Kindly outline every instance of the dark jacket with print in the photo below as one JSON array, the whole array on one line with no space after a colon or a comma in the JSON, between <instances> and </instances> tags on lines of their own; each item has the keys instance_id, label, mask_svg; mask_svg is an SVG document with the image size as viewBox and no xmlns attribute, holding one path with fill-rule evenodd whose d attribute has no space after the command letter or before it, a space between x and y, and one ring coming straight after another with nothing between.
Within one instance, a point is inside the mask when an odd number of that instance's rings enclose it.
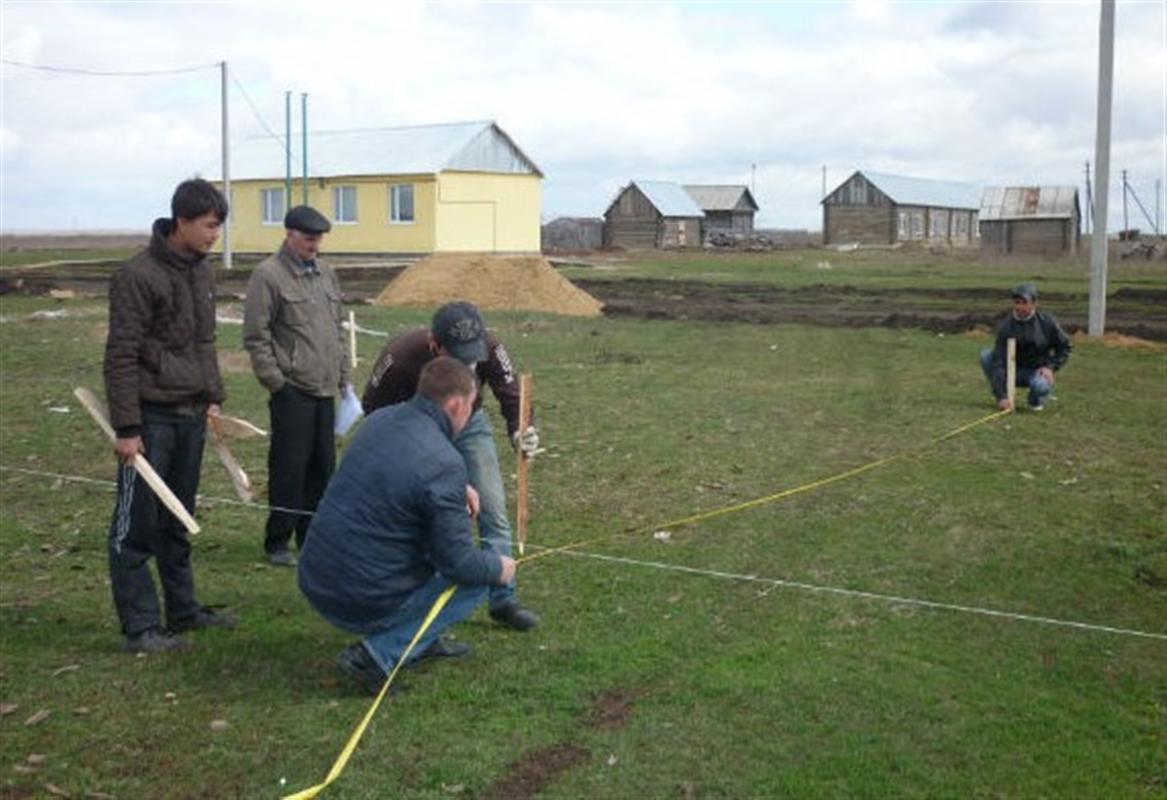
<instances>
[{"instance_id":1,"label":"dark jacket with print","mask_svg":"<svg viewBox=\"0 0 1167 800\"><path fill-rule=\"evenodd\" d=\"M1010 312L998 328L992 361L992 387L995 397L999 399L1007 396L1006 385L1007 339L1016 338L1016 364L1019 369L1033 369L1047 367L1056 372L1068 361L1072 348L1072 343L1052 314L1038 309L1028 319L1019 320Z\"/></svg>"},{"instance_id":2,"label":"dark jacket with print","mask_svg":"<svg viewBox=\"0 0 1167 800\"><path fill-rule=\"evenodd\" d=\"M374 365L362 398L362 406L367 415L379 408L407 401L416 391L422 368L437 356L429 349L429 330L419 329L400 335L386 344ZM475 372L479 389L488 383L499 402L502 414L506 421L509 436L513 436L519 425L519 386L511 359L506 349L497 337L487 332L486 341L489 355L487 360L476 365ZM481 390L475 402L475 411L482 407Z\"/></svg>"},{"instance_id":3,"label":"dark jacket with print","mask_svg":"<svg viewBox=\"0 0 1167 800\"><path fill-rule=\"evenodd\" d=\"M213 272L204 257L177 252L166 243L173 224L168 218L155 221L150 245L127 262L112 277L109 294L109 328L104 357L104 377L112 427L122 436L138 435L142 426L141 402L173 406L221 403L226 399L215 352L215 309Z\"/></svg>"},{"instance_id":4,"label":"dark jacket with print","mask_svg":"<svg viewBox=\"0 0 1167 800\"><path fill-rule=\"evenodd\" d=\"M376 412L358 428L314 515L298 564L299 586L312 605L325 616L359 627L394 612L408 596L437 572L459 585L482 585L496 582L503 569L498 555L475 547L466 506L467 474L463 458L451 443L451 425L445 413L433 402L419 395L406 403Z\"/></svg>"},{"instance_id":5,"label":"dark jacket with print","mask_svg":"<svg viewBox=\"0 0 1167 800\"><path fill-rule=\"evenodd\" d=\"M341 291L335 272L325 263L317 261L314 268L304 268L284 244L279 252L267 258L256 268L249 281L245 306L243 340L258 381L273 394L288 384L314 397L334 397L350 381L348 357L342 321Z\"/></svg>"}]
</instances>

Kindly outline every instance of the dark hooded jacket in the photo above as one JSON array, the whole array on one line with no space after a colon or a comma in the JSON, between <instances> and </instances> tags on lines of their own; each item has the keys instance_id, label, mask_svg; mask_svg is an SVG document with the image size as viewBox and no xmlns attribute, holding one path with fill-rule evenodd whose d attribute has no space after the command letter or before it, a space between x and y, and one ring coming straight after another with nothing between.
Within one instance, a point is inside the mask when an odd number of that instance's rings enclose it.
<instances>
[{"instance_id":1,"label":"dark hooded jacket","mask_svg":"<svg viewBox=\"0 0 1167 800\"><path fill-rule=\"evenodd\" d=\"M104 357L104 377L111 423L120 437L139 435L142 423L141 403L192 409L226 400L215 351L215 306L213 273L205 257L174 251L167 243L173 222L165 218L155 221L149 246L126 262L112 277L109 294L109 328Z\"/></svg>"}]
</instances>

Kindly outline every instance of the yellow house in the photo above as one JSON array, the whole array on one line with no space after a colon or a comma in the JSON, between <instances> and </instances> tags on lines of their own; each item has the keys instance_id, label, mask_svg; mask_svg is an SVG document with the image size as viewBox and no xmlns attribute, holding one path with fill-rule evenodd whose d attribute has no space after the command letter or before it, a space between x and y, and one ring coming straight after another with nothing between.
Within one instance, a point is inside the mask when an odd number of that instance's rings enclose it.
<instances>
[{"instance_id":1,"label":"yellow house","mask_svg":"<svg viewBox=\"0 0 1167 800\"><path fill-rule=\"evenodd\" d=\"M488 121L405 127L309 132L307 187L302 176L301 138L293 137L291 197L286 197L285 173L287 156L283 141L272 137L246 142L231 152L230 242L234 252L270 253L279 247L284 235L283 220L287 208L305 203L324 213L334 224L325 242L327 252L425 254L447 252L532 253L540 250L541 172L496 123Z\"/></svg>"}]
</instances>

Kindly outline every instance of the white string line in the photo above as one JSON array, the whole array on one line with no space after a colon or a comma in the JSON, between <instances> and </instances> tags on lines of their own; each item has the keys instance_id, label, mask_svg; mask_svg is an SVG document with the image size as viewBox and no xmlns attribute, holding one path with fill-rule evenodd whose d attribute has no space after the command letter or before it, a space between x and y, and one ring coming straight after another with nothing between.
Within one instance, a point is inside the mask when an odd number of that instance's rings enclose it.
<instances>
[{"instance_id":1,"label":"white string line","mask_svg":"<svg viewBox=\"0 0 1167 800\"><path fill-rule=\"evenodd\" d=\"M293 514L308 516L313 516L314 512L301 509L295 509L225 498L216 497L198 494L195 502L215 504L232 505L264 511L278 511ZM116 482L103 479L98 479L9 466L0 465L0 471L7 471L20 473L33 476L46 477L67 481L91 484L116 489Z\"/></svg>"},{"instance_id":2,"label":"white string line","mask_svg":"<svg viewBox=\"0 0 1167 800\"><path fill-rule=\"evenodd\" d=\"M813 584L789 580L703 569L667 563L572 550L564 550L561 554L610 562L738 581L760 583L775 587L795 589L806 591L833 594L870 600L964 613L1099 632L1167 641L1167 634L1149 632L1035 615L907 597ZM545 550L551 548L527 543L528 547Z\"/></svg>"},{"instance_id":3,"label":"white string line","mask_svg":"<svg viewBox=\"0 0 1167 800\"><path fill-rule=\"evenodd\" d=\"M787 588L887 602L1057 626L1167 641L1167 634L1163 634L993 609L826 586L788 580L725 572L574 550L563 550L562 554L624 564L737 581L761 583L777 588ZM0 470L116 488L116 482L1 465ZM198 501L239 506L264 510L275 510L310 516L312 512L200 495ZM539 550L556 549L528 542L527 547Z\"/></svg>"}]
</instances>

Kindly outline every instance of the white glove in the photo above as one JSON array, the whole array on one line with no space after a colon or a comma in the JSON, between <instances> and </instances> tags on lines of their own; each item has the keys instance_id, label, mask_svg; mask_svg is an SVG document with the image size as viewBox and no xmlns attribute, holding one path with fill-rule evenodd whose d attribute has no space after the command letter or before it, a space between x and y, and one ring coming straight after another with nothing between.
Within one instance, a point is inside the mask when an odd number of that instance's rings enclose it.
<instances>
[{"instance_id":1,"label":"white glove","mask_svg":"<svg viewBox=\"0 0 1167 800\"><path fill-rule=\"evenodd\" d=\"M539 447L540 440L537 430L534 426L528 426L526 430L521 432L516 431L513 437L513 444L522 456L528 459L534 458L538 454L545 451Z\"/></svg>"}]
</instances>

